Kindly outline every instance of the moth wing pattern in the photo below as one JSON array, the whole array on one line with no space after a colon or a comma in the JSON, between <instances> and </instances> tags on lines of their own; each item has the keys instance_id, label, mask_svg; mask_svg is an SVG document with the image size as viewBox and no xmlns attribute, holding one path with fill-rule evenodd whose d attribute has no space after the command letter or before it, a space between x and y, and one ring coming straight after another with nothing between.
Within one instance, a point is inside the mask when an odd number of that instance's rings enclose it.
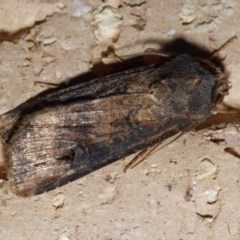
<instances>
[{"instance_id":1,"label":"moth wing pattern","mask_svg":"<svg viewBox=\"0 0 240 240\"><path fill-rule=\"evenodd\" d=\"M9 177L15 192L20 195L27 195L38 194L69 182L116 160L161 141L185 129L198 124L207 117L211 115L212 101L212 92L217 82L218 77L188 55L181 55L162 66L143 67L135 70L103 77L80 83L76 85L44 94L24 103L1 117L0 134L7 147L9 171ZM180 66L185 65L184 71ZM5 125L6 119L10 120Z\"/></svg>"}]
</instances>

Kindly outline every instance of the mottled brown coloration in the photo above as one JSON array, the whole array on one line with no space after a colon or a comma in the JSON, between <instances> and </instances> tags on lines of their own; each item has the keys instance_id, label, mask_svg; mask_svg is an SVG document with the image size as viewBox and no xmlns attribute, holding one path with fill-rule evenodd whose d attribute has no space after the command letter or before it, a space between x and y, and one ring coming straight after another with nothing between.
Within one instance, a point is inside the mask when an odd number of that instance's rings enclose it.
<instances>
[{"instance_id":1,"label":"mottled brown coloration","mask_svg":"<svg viewBox=\"0 0 240 240\"><path fill-rule=\"evenodd\" d=\"M137 68L103 77L80 82L72 86L66 86L38 96L26 102L0 117L0 134L5 146L5 153L8 165L8 176L14 192L23 196L42 193L80 177L92 171L123 157L153 145L179 132L196 126L210 116L212 108L216 103L218 96L218 87L221 79L219 75L200 60L184 54L180 55L161 66L157 65Z\"/></svg>"}]
</instances>

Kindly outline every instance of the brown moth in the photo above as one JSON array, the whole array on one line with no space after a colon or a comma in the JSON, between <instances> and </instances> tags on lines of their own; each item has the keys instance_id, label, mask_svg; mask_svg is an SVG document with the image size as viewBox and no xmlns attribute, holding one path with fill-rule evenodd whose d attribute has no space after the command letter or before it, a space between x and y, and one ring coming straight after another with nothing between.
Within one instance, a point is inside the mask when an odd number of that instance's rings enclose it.
<instances>
[{"instance_id":1,"label":"brown moth","mask_svg":"<svg viewBox=\"0 0 240 240\"><path fill-rule=\"evenodd\" d=\"M3 145L7 168L7 174L12 189L17 195L26 196L41 193L55 188L126 156L156 144L177 133L197 126L211 115L211 111L222 98L225 93L226 79L223 65L214 58L210 58L211 54L206 51L203 56L195 56L187 51L187 55L180 52L163 64L157 64L149 66L141 66L99 78L82 79L70 85L64 85L52 90L44 92L29 100L12 110L0 116L0 134Z\"/></svg>"}]
</instances>

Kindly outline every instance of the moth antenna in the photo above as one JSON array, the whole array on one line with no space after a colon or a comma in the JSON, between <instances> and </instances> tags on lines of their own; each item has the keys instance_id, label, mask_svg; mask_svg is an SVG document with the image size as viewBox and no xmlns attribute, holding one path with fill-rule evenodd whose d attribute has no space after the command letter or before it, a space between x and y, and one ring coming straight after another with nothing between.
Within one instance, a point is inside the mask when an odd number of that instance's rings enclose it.
<instances>
[{"instance_id":1,"label":"moth antenna","mask_svg":"<svg viewBox=\"0 0 240 240\"><path fill-rule=\"evenodd\" d=\"M235 35L230 38L223 44L218 48L214 50L211 54L209 60L210 58L210 60L215 58L219 52L223 50L224 49L235 40L238 38L237 35Z\"/></svg>"}]
</instances>

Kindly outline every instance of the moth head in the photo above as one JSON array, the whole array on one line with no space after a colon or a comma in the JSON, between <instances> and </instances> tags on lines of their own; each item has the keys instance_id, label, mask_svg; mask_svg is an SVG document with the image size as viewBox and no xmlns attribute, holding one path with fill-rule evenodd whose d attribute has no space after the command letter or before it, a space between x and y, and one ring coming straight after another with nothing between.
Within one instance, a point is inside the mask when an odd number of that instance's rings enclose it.
<instances>
[{"instance_id":1,"label":"moth head","mask_svg":"<svg viewBox=\"0 0 240 240\"><path fill-rule=\"evenodd\" d=\"M238 38L235 34L219 47L214 50L211 50L205 47L181 37L176 38L162 46L162 50L164 53L168 52L172 54L173 57L180 54L187 54L193 57L203 64L212 72L217 76L216 86L213 87L212 96L212 102L214 106L216 106L221 103L225 95L227 95L229 87L228 80L230 74L226 69L224 62L226 56L224 56L220 53L235 40Z\"/></svg>"}]
</instances>

